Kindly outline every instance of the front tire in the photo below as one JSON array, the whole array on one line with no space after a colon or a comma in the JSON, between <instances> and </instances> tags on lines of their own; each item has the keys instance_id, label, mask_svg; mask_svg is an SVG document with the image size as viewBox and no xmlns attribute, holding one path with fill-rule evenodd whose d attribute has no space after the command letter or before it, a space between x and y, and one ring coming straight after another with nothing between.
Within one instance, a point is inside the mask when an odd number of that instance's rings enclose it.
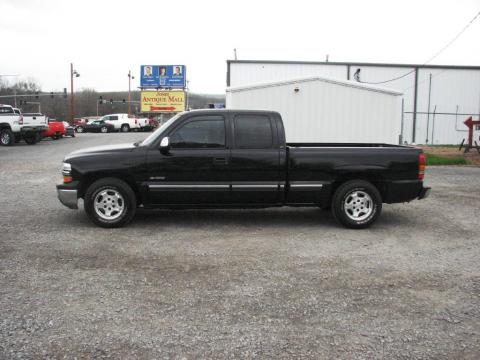
<instances>
[{"instance_id":1,"label":"front tire","mask_svg":"<svg viewBox=\"0 0 480 360\"><path fill-rule=\"evenodd\" d=\"M123 124L121 127L121 132L129 132L130 130L130 128L128 124Z\"/></svg>"},{"instance_id":2,"label":"front tire","mask_svg":"<svg viewBox=\"0 0 480 360\"><path fill-rule=\"evenodd\" d=\"M102 126L100 129L101 133L108 133L108 128L106 126Z\"/></svg>"},{"instance_id":3,"label":"front tire","mask_svg":"<svg viewBox=\"0 0 480 360\"><path fill-rule=\"evenodd\" d=\"M89 186L84 197L84 209L93 222L100 227L111 228L120 227L130 222L134 217L136 210L136 198L132 189L128 184L121 180L116 178L105 178L96 181Z\"/></svg>"},{"instance_id":4,"label":"front tire","mask_svg":"<svg viewBox=\"0 0 480 360\"><path fill-rule=\"evenodd\" d=\"M78 126L76 129L77 132L79 133L83 133L84 132L84 128L82 126Z\"/></svg>"},{"instance_id":5,"label":"front tire","mask_svg":"<svg viewBox=\"0 0 480 360\"><path fill-rule=\"evenodd\" d=\"M0 144L3 146L12 146L15 142L15 137L13 132L9 129L2 129L0 132Z\"/></svg>"},{"instance_id":6,"label":"front tire","mask_svg":"<svg viewBox=\"0 0 480 360\"><path fill-rule=\"evenodd\" d=\"M357 229L367 228L374 223L380 214L382 209L382 199L378 190L374 185L367 181L361 180L352 180L344 183L338 187L334 194L332 201L332 213L334 217L339 223L348 228Z\"/></svg>"}]
</instances>

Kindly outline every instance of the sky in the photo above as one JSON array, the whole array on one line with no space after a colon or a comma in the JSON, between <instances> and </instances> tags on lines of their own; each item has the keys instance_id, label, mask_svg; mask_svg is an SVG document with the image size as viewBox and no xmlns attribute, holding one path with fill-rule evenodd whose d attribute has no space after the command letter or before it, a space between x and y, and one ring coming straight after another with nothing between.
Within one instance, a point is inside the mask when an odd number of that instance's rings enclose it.
<instances>
[{"instance_id":1,"label":"sky","mask_svg":"<svg viewBox=\"0 0 480 360\"><path fill-rule=\"evenodd\" d=\"M384 1L376 0L298 0L294 1L240 0L125 1L120 0L0 0L0 36L1 42L0 75L19 74L20 79L34 78L41 86L43 91L61 91L65 87L70 88L70 62L81 75L75 79L75 89L92 88L98 91L128 91L128 70L133 72L132 89L139 86L140 64L186 64L190 90L199 93L223 94L226 87L226 60L234 57L234 47L240 60L273 60L324 61L328 53L330 61L409 63L422 64L451 40L480 10L480 0L429 1L421 0ZM430 64L480 65L480 17L464 34Z\"/></svg>"}]
</instances>

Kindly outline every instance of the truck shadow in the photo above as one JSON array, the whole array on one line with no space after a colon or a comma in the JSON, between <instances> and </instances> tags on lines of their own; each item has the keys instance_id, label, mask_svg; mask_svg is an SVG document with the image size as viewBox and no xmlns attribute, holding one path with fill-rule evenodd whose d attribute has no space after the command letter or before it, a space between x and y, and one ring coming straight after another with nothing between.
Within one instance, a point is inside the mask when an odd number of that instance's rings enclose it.
<instances>
[{"instance_id":1,"label":"truck shadow","mask_svg":"<svg viewBox=\"0 0 480 360\"><path fill-rule=\"evenodd\" d=\"M131 224L128 226L137 227L146 227L164 225L195 227L223 226L242 227L246 228L262 226L263 227L281 227L324 226L333 227L337 225L330 212L321 210L317 208L285 208L277 209L272 208L268 209L206 209L184 210L139 210Z\"/></svg>"},{"instance_id":2,"label":"truck shadow","mask_svg":"<svg viewBox=\"0 0 480 360\"><path fill-rule=\"evenodd\" d=\"M150 210L138 209L133 221L125 227L107 230L108 231L123 231L144 229L153 230L166 227L185 228L195 228L201 230L209 229L213 227L217 229L246 229L266 228L277 229L288 228L292 230L306 228L316 227L324 229L330 229L335 228L339 230L353 231L344 228L336 222L330 211L313 208L283 208L253 209L207 209L171 210L167 209L157 210ZM385 208L378 220L370 229L377 229L394 228L400 226L416 225L415 219L407 215L392 211ZM65 217L65 222L71 228L80 228L101 229L92 223L82 210L81 213L62 212L59 217L63 219L62 215L71 214Z\"/></svg>"}]
</instances>

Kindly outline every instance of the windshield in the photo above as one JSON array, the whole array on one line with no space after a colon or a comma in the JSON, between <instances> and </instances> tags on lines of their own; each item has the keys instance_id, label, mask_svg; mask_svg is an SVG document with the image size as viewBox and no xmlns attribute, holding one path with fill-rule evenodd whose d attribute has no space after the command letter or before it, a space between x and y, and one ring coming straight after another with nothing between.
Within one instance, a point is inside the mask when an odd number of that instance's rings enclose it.
<instances>
[{"instance_id":1,"label":"windshield","mask_svg":"<svg viewBox=\"0 0 480 360\"><path fill-rule=\"evenodd\" d=\"M183 113L179 113L173 117L163 124L156 130L144 140L141 144L141 146L148 146L152 144L157 138L161 136L165 129L169 127L174 121L180 117Z\"/></svg>"}]
</instances>

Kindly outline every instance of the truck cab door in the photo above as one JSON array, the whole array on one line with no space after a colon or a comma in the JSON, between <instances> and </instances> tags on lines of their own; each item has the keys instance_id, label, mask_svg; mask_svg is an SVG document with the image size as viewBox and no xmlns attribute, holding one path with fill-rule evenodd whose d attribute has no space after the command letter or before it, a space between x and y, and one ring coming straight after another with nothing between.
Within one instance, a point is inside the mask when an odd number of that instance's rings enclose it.
<instances>
[{"instance_id":1,"label":"truck cab door","mask_svg":"<svg viewBox=\"0 0 480 360\"><path fill-rule=\"evenodd\" d=\"M195 115L187 118L168 133L170 148L167 154L163 153L157 148L150 149L147 154L148 173L147 192L147 198L152 205L214 205L230 203L230 189L229 168L230 152L226 138L227 119L222 115Z\"/></svg>"},{"instance_id":2,"label":"truck cab door","mask_svg":"<svg viewBox=\"0 0 480 360\"><path fill-rule=\"evenodd\" d=\"M282 165L283 161L281 148L285 145L278 143L277 129L274 119L267 113L239 113L232 116L234 143L231 150L230 169L232 184L232 203L249 205L256 204L262 204L269 205L281 203L283 198L285 169Z\"/></svg>"}]
</instances>

